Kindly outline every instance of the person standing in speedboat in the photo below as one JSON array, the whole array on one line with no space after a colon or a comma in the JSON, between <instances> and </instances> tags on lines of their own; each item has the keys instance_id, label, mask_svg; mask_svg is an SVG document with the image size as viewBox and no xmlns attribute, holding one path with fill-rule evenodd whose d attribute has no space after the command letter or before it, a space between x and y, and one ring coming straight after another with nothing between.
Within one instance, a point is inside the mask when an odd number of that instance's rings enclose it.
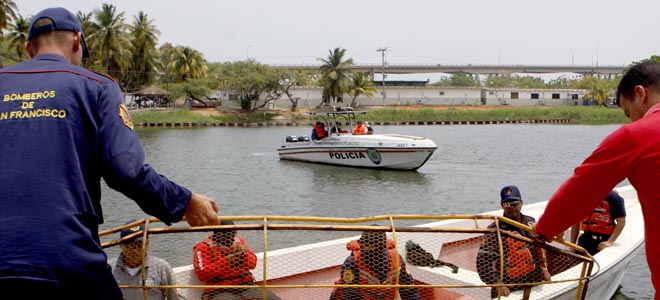
<instances>
[{"instance_id":1,"label":"person standing in speedboat","mask_svg":"<svg viewBox=\"0 0 660 300\"><path fill-rule=\"evenodd\" d=\"M97 299L120 300L122 294L112 274L98 236L99 224L103 223L101 203L101 178L110 187L133 199L142 210L169 225L185 218L190 225L218 225L217 207L213 199L193 192L164 177L146 163L144 151L124 103L124 96L119 86L113 79L80 67L82 59L89 56L80 22L76 16L63 7L43 9L32 18L25 46L31 60L0 70L0 90L3 100L0 104L0 179L3 189L0 198L0 289L7 295L21 295L20 299Z\"/></svg>"},{"instance_id":2,"label":"person standing in speedboat","mask_svg":"<svg viewBox=\"0 0 660 300\"><path fill-rule=\"evenodd\" d=\"M325 128L325 126L323 122L317 121L313 126L312 132L311 135L311 139L314 141L322 140L328 136L328 132Z\"/></svg>"},{"instance_id":3,"label":"person standing in speedboat","mask_svg":"<svg viewBox=\"0 0 660 300\"><path fill-rule=\"evenodd\" d=\"M374 132L373 128L370 126L369 122L366 121L364 122L367 132L366 134L369 135L373 134Z\"/></svg>"},{"instance_id":4,"label":"person standing in speedboat","mask_svg":"<svg viewBox=\"0 0 660 300\"><path fill-rule=\"evenodd\" d=\"M362 121L358 121L356 126L353 130L353 135L362 135L366 134L366 127L363 123Z\"/></svg>"}]
</instances>

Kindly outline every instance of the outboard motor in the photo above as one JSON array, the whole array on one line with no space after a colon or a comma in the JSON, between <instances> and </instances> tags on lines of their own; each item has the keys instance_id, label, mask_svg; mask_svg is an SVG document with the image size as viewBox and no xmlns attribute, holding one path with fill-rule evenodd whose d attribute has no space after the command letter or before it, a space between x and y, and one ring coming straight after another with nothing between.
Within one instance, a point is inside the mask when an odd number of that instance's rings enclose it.
<instances>
[{"instance_id":1,"label":"outboard motor","mask_svg":"<svg viewBox=\"0 0 660 300\"><path fill-rule=\"evenodd\" d=\"M347 111L353 111L353 108L349 106L350 107L336 107L336 111L338 112Z\"/></svg>"},{"instance_id":2,"label":"outboard motor","mask_svg":"<svg viewBox=\"0 0 660 300\"><path fill-rule=\"evenodd\" d=\"M297 136L287 136L286 138L286 142L298 142L299 140Z\"/></svg>"}]
</instances>

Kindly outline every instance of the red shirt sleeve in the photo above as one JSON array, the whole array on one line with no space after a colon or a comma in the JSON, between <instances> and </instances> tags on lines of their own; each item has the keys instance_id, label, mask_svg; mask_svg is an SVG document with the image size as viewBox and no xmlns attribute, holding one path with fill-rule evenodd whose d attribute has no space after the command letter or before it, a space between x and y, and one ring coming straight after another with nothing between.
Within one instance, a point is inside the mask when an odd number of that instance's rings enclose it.
<instances>
[{"instance_id":1,"label":"red shirt sleeve","mask_svg":"<svg viewBox=\"0 0 660 300\"><path fill-rule=\"evenodd\" d=\"M537 232L547 237L553 237L558 235L569 227L585 218L594 208L598 206L601 202L615 186L626 178L634 168L638 154L633 140L625 125L609 135L583 163L575 169L574 174L567 180L560 187L553 195L536 225Z\"/></svg>"}]
</instances>

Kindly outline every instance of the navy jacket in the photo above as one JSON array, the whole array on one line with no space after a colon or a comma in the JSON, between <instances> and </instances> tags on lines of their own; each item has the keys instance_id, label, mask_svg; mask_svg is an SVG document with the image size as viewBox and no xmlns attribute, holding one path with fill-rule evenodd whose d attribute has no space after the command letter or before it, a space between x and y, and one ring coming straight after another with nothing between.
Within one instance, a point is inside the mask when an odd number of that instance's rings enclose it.
<instances>
[{"instance_id":1,"label":"navy jacket","mask_svg":"<svg viewBox=\"0 0 660 300\"><path fill-rule=\"evenodd\" d=\"M124 97L117 83L110 78L71 64L58 54L44 54L0 71L0 180L2 188L0 195L0 279L22 277L65 283L83 278L92 282L107 273L106 256L99 243L98 227L103 221L101 206L101 177L112 188L132 199L147 213L156 217L168 224L181 220L190 200L191 192L159 174L145 162L144 151L123 103Z\"/></svg>"}]
</instances>

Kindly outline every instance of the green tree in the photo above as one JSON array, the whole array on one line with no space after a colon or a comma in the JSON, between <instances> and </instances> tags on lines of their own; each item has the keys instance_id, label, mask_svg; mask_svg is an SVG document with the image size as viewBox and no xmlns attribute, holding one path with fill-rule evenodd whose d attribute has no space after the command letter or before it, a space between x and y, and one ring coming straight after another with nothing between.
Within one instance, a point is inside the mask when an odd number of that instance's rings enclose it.
<instances>
[{"instance_id":1,"label":"green tree","mask_svg":"<svg viewBox=\"0 0 660 300\"><path fill-rule=\"evenodd\" d=\"M282 92L287 96L291 104L291 112L297 111L298 103L301 97L294 97L291 91L291 88L297 86L308 86L314 84L314 79L312 75L308 72L303 70L297 70L295 71L289 71L283 72L284 76L281 81L282 88Z\"/></svg>"},{"instance_id":2,"label":"green tree","mask_svg":"<svg viewBox=\"0 0 660 300\"><path fill-rule=\"evenodd\" d=\"M99 72L103 72L104 70L101 64L99 55L100 51L95 48L96 45L91 45L89 36L93 34L97 27L93 20L93 13L84 13L78 10L77 16L82 28L85 40L91 57L83 60L81 65ZM94 58L99 57L98 60Z\"/></svg>"},{"instance_id":3,"label":"green tree","mask_svg":"<svg viewBox=\"0 0 660 300\"><path fill-rule=\"evenodd\" d=\"M167 70L173 77L175 82L179 83L184 82L189 79L205 79L208 75L208 65L202 54L198 51L190 47L178 46L166 52L169 53Z\"/></svg>"},{"instance_id":4,"label":"green tree","mask_svg":"<svg viewBox=\"0 0 660 300\"><path fill-rule=\"evenodd\" d=\"M457 73L459 74L453 74L448 77L444 77L432 85L439 86L443 86L464 87L472 87L480 85L479 81L473 76L469 74Z\"/></svg>"},{"instance_id":5,"label":"green tree","mask_svg":"<svg viewBox=\"0 0 660 300\"><path fill-rule=\"evenodd\" d=\"M528 76L523 76L519 77L514 77L514 83L515 87L520 88L528 89L535 88L533 89L545 88L546 86L545 82L540 78L536 77Z\"/></svg>"},{"instance_id":6,"label":"green tree","mask_svg":"<svg viewBox=\"0 0 660 300\"><path fill-rule=\"evenodd\" d=\"M576 83L576 80L571 79L564 77L560 77L558 78L549 80L549 81L546 85L547 88L558 89L569 89L574 87Z\"/></svg>"},{"instance_id":7,"label":"green tree","mask_svg":"<svg viewBox=\"0 0 660 300\"><path fill-rule=\"evenodd\" d=\"M13 1L9 0L0 0L0 38L4 37L3 36L4 30L8 28L8 26L16 17L16 11L18 10L17 5ZM4 68L4 64L2 59L2 55L0 55L0 68Z\"/></svg>"},{"instance_id":8,"label":"green tree","mask_svg":"<svg viewBox=\"0 0 660 300\"><path fill-rule=\"evenodd\" d=\"M238 95L242 109L252 111L264 107L273 101L280 98L282 94L283 83L286 77L286 70L263 65L253 60L226 63L222 66L218 75L218 79L224 89L230 90ZM260 96L264 96L263 100Z\"/></svg>"},{"instance_id":9,"label":"green tree","mask_svg":"<svg viewBox=\"0 0 660 300\"><path fill-rule=\"evenodd\" d=\"M354 64L352 58L344 60L346 49L342 49L338 47L333 50L329 50L329 54L327 58L317 58L324 64L319 68L322 76L320 81L323 88L324 100L320 105L329 104L324 101L332 101L332 104L339 102L343 102L342 99L343 94L347 92L351 81L350 76L351 72L347 67Z\"/></svg>"},{"instance_id":10,"label":"green tree","mask_svg":"<svg viewBox=\"0 0 660 300\"><path fill-rule=\"evenodd\" d=\"M132 47L131 58L131 70L129 74L128 86L129 90L139 88L153 83L156 77L158 66L160 63L158 53L156 46L160 32L156 28L154 21L149 19L146 13L140 11L134 18L130 31Z\"/></svg>"},{"instance_id":11,"label":"green tree","mask_svg":"<svg viewBox=\"0 0 660 300\"><path fill-rule=\"evenodd\" d=\"M101 10L95 10L94 15L96 21L93 25L93 31L89 36L89 41L85 40L99 53L94 57L101 62L104 72L118 79L123 82L125 81L125 72L128 68L130 61L131 44L127 30L128 26L124 21L124 12L118 13L116 7L111 4L103 4Z\"/></svg>"},{"instance_id":12,"label":"green tree","mask_svg":"<svg viewBox=\"0 0 660 300\"><path fill-rule=\"evenodd\" d=\"M576 88L589 90L586 95L585 93L584 99L592 102L597 105L604 105L609 97L612 93L611 85L609 84L607 80L601 79L596 76L585 76L580 82L576 84Z\"/></svg>"},{"instance_id":13,"label":"green tree","mask_svg":"<svg viewBox=\"0 0 660 300\"><path fill-rule=\"evenodd\" d=\"M193 102L197 101L201 103L205 106L210 106L211 99L208 98L208 95L212 92L210 87L212 84L206 79L190 79L181 83L177 83L170 85L169 90L169 97L172 99L177 99L184 98L186 102L188 108L192 108Z\"/></svg>"},{"instance_id":14,"label":"green tree","mask_svg":"<svg viewBox=\"0 0 660 300\"><path fill-rule=\"evenodd\" d=\"M373 82L366 76L361 72L353 75L352 80L349 86L348 94L353 97L350 106L355 108L356 102L356 98L361 95L365 95L369 100L374 100L374 95L378 90L373 86Z\"/></svg>"},{"instance_id":15,"label":"green tree","mask_svg":"<svg viewBox=\"0 0 660 300\"><path fill-rule=\"evenodd\" d=\"M19 14L17 18L15 18L13 23L9 24L9 32L5 36L6 39L8 39L8 52L14 50L17 55L17 61L23 61L24 57L27 57L27 53L24 46L25 42L27 42L27 38L30 24L30 21Z\"/></svg>"},{"instance_id":16,"label":"green tree","mask_svg":"<svg viewBox=\"0 0 660 300\"><path fill-rule=\"evenodd\" d=\"M505 75L501 76L489 75L486 79L486 86L492 88L505 88L514 85L514 81L510 74Z\"/></svg>"}]
</instances>

